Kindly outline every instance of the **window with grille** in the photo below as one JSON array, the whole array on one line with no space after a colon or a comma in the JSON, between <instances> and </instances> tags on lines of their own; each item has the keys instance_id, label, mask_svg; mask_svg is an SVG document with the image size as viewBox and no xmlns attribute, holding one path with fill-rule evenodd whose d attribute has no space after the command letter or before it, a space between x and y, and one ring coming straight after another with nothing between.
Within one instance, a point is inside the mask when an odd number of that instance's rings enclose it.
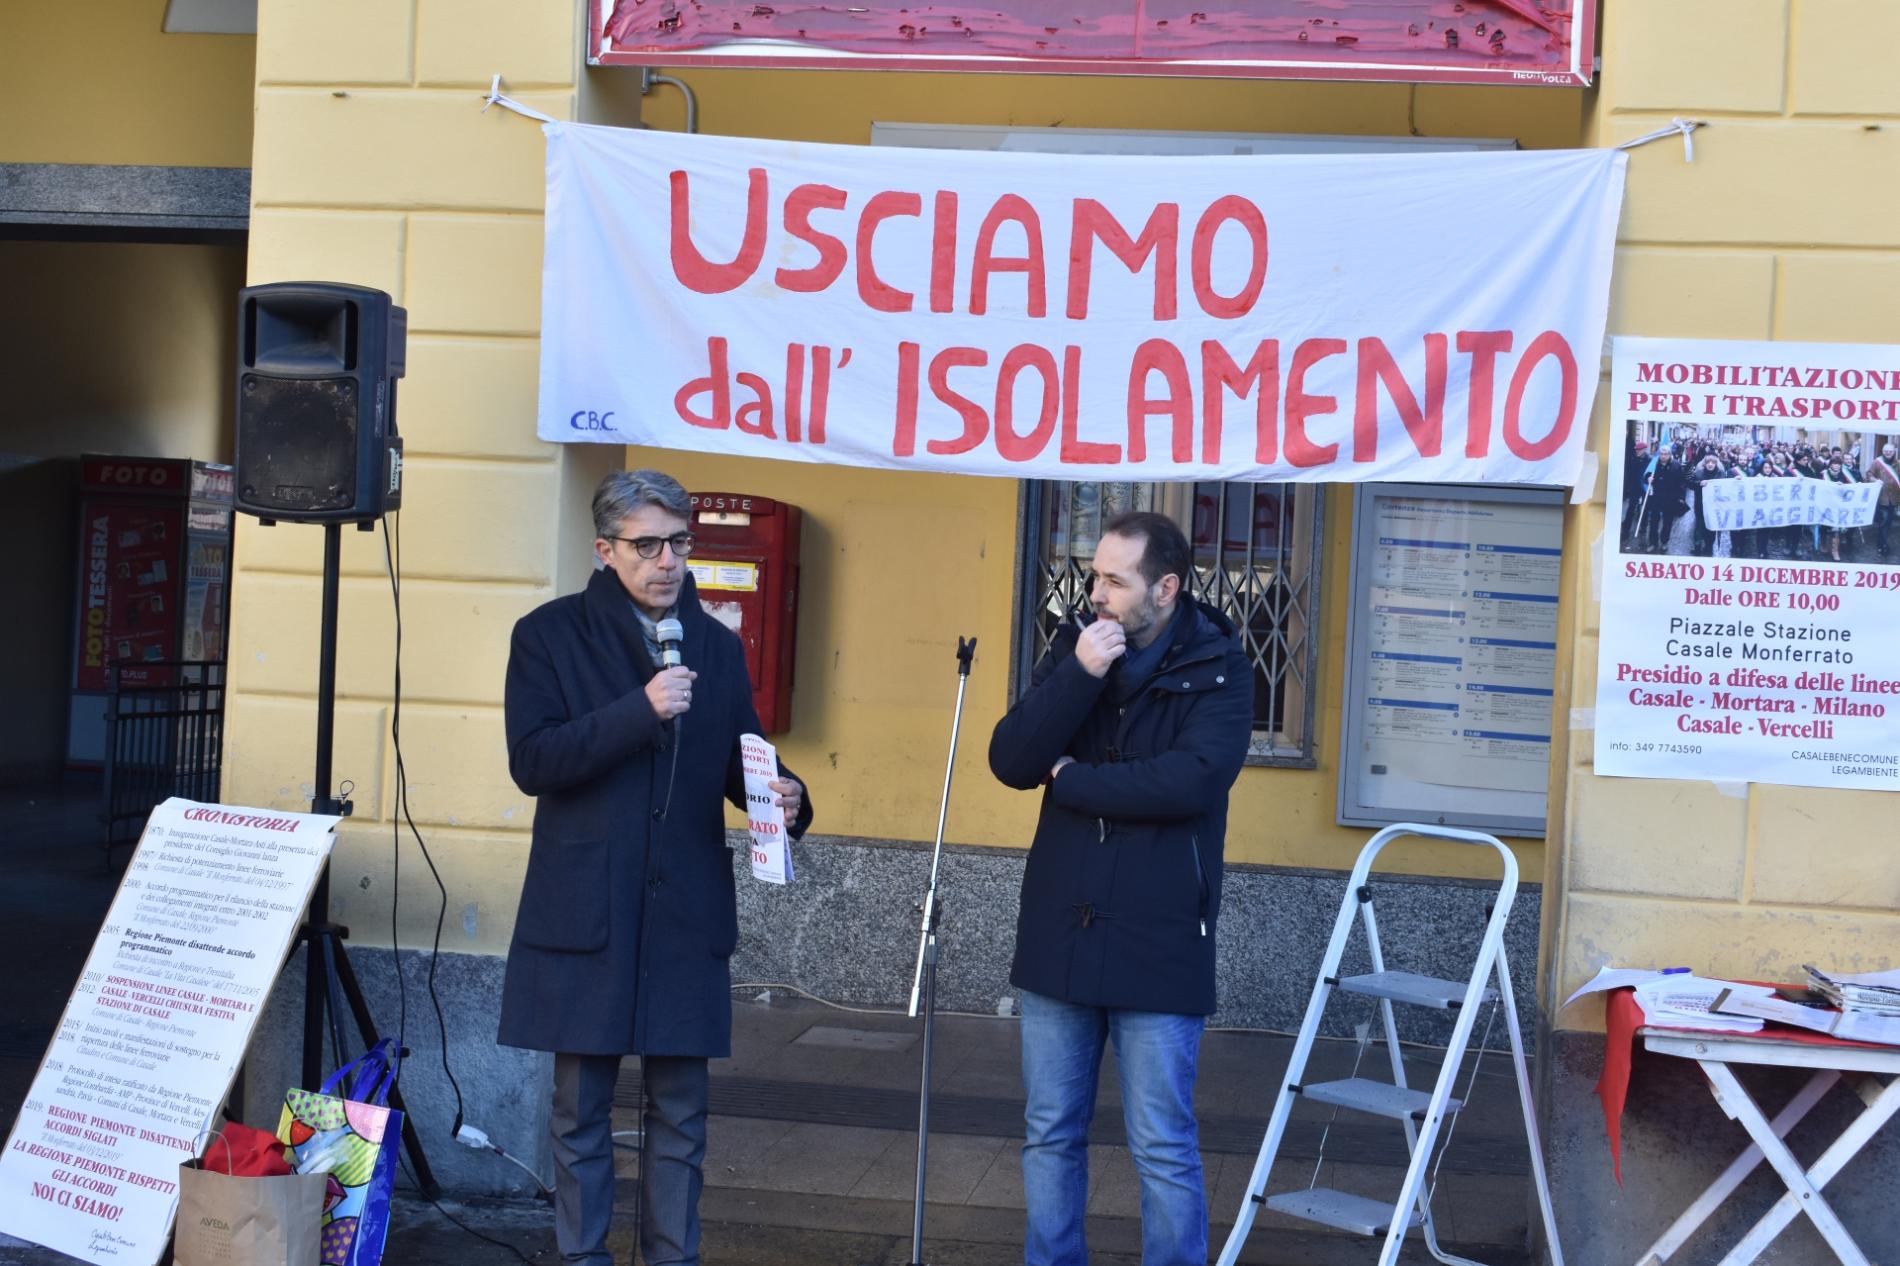
<instances>
[{"instance_id":1,"label":"window with grille","mask_svg":"<svg viewBox=\"0 0 1900 1266\"><path fill-rule=\"evenodd\" d=\"M1047 652L1059 624L1088 609L1088 579L1102 524L1126 510L1153 510L1178 522L1194 549L1193 595L1225 613L1236 625L1253 668L1254 729L1248 764L1314 767L1312 740L1319 600L1322 486L1311 484L1223 483L1036 483L1025 484L1018 650L1017 690L1027 689L1033 665Z\"/></svg>"}]
</instances>

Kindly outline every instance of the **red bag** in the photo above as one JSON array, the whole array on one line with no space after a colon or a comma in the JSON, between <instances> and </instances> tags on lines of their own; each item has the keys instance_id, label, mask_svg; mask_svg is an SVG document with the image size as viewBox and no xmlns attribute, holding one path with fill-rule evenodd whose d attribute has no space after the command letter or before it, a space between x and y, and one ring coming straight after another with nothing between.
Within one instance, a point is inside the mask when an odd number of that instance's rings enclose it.
<instances>
[{"instance_id":1,"label":"red bag","mask_svg":"<svg viewBox=\"0 0 1900 1266\"><path fill-rule=\"evenodd\" d=\"M271 1132L229 1121L207 1146L203 1163L204 1169L233 1176L270 1177L289 1175L294 1171L285 1154L287 1148Z\"/></svg>"}]
</instances>

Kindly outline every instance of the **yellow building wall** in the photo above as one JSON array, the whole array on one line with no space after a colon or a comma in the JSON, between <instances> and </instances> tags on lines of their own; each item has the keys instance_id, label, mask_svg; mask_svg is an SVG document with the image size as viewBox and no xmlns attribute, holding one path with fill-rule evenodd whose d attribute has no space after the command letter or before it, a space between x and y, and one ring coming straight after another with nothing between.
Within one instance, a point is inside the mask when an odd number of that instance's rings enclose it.
<instances>
[{"instance_id":1,"label":"yellow building wall","mask_svg":"<svg viewBox=\"0 0 1900 1266\"><path fill-rule=\"evenodd\" d=\"M677 127L679 100L668 88L639 103L634 71L581 69L578 0L262 0L259 19L250 282L312 277L380 286L409 309L411 341L398 421L410 454L403 520L403 754L412 813L427 834L450 892L446 948L495 953L508 939L533 807L507 777L500 704L508 634L517 616L585 579L590 488L609 463L662 465L693 488L761 493L807 509L793 731L782 739L787 760L811 781L822 833L919 839L932 835L954 692L954 637L977 634L983 647L969 696L948 837L958 843L1025 845L1032 831L1036 798L996 786L984 763L989 729L1006 704L1018 489L1009 481L872 472L542 443L533 439L542 221L542 137L528 120L477 106L497 70L515 96L556 117ZM863 143L873 120L1110 127L1516 137L1527 146L1575 145L1582 121L1579 92L1363 85L1152 81L730 71L687 74L700 96L702 130ZM310 794L321 530L239 520L225 795L235 802L299 809ZM335 775L354 781L357 815L343 827L334 873L335 912L370 943L385 941L397 792L390 709L394 625L381 536L347 531L345 538ZM1329 494L1314 771L1248 769L1235 790L1228 856L1236 861L1344 868L1366 833L1333 825L1350 493ZM437 897L404 843L401 940L428 941ZM1463 874L1464 853L1425 847L1392 860L1425 873ZM1531 874L1543 867L1541 843L1521 841L1520 858Z\"/></svg>"},{"instance_id":2,"label":"yellow building wall","mask_svg":"<svg viewBox=\"0 0 1900 1266\"><path fill-rule=\"evenodd\" d=\"M0 104L8 123L0 132L0 163L42 163L243 167L250 162L254 40L247 36L163 33L166 0L113 0L101 5L72 0L13 0L0 6Z\"/></svg>"},{"instance_id":3,"label":"yellow building wall","mask_svg":"<svg viewBox=\"0 0 1900 1266\"><path fill-rule=\"evenodd\" d=\"M1614 285L1611 330L1624 335L1900 343L1900 222L1889 212L1900 191L1900 85L1875 52L1900 37L1900 7L1863 0L1674 0L1670 5L1613 0L1604 7L1604 71L1587 127L1590 144L1616 144L1683 115L1710 121L1695 137L1695 163L1686 165L1679 141L1653 145L1632 154ZM1900 935L1900 869L1893 864L1895 798L1881 793L1597 777L1592 770L1592 733L1579 717L1560 777L1568 787L1547 859L1546 1004L1560 1000L1605 962L1636 965L1692 964L1716 976L1789 980L1809 961L1852 969L1892 966ZM1566 540L1572 700L1587 710L1595 697L1599 610L1589 558L1605 527L1602 486L1593 504L1573 515ZM1599 1028L1601 1007L1584 1003L1559 1017L1562 1028ZM1592 438L1608 469L1607 412L1601 400Z\"/></svg>"}]
</instances>

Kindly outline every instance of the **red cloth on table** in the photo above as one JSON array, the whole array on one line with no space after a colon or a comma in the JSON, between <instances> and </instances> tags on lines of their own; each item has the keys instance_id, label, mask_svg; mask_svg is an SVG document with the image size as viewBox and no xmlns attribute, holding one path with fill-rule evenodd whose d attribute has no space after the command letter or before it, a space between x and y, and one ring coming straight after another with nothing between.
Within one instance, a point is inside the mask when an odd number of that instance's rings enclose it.
<instances>
[{"instance_id":1,"label":"red cloth on table","mask_svg":"<svg viewBox=\"0 0 1900 1266\"><path fill-rule=\"evenodd\" d=\"M1619 988L1606 993L1604 1066L1596 1087L1604 1112L1606 1133L1613 1161L1613 1169L1618 1186L1622 1183L1620 1167L1620 1126L1630 1079L1636 1030L1645 1024L1646 1017L1631 988ZM1850 1041L1807 1030L1783 1027L1775 1027L1743 1036L1793 1044L1839 1047L1854 1049L1883 1049L1879 1044ZM1696 1029L1669 1030L1692 1034Z\"/></svg>"}]
</instances>

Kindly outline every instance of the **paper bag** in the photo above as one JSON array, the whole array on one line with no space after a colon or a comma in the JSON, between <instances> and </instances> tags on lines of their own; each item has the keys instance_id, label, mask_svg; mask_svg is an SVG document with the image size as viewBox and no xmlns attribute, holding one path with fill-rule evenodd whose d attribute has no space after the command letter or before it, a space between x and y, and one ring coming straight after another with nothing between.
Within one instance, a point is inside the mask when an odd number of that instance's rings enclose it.
<instances>
[{"instance_id":1,"label":"paper bag","mask_svg":"<svg viewBox=\"0 0 1900 1266\"><path fill-rule=\"evenodd\" d=\"M190 1164L180 1166L174 1253L174 1266L319 1266L319 1248L323 1207L328 1179L320 1174L267 1177L230 1176Z\"/></svg>"}]
</instances>

